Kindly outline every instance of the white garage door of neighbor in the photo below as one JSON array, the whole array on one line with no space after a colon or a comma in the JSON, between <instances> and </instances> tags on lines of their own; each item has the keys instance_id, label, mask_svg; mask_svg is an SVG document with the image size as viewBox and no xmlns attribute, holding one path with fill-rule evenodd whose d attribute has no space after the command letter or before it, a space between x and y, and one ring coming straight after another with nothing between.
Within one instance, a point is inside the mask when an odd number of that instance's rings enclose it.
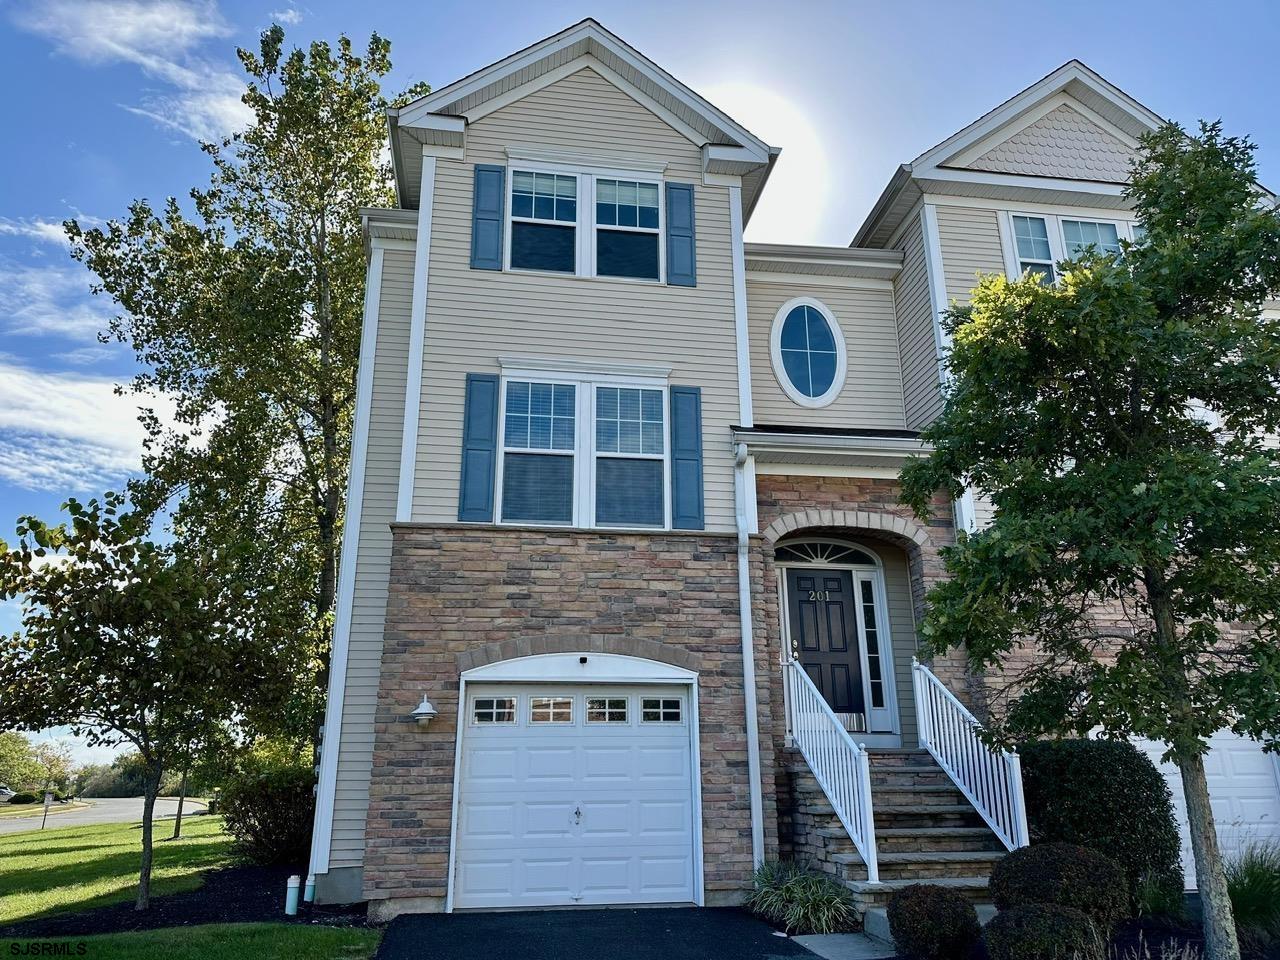
<instances>
[{"instance_id":1,"label":"white garage door of neighbor","mask_svg":"<svg viewBox=\"0 0 1280 960\"><path fill-rule=\"evenodd\" d=\"M468 685L460 771L453 903L456 908L694 902L694 796L691 770L693 725L689 687L496 683Z\"/></svg>"},{"instance_id":2,"label":"white garage door of neighbor","mask_svg":"<svg viewBox=\"0 0 1280 960\"><path fill-rule=\"evenodd\" d=\"M1265 753L1257 742L1222 729L1210 740L1211 750L1205 757L1206 773L1220 846L1225 856L1231 856L1251 841L1280 839L1280 768L1274 755ZM1195 865L1191 848L1181 776L1175 765L1159 762L1166 747L1160 743L1140 739L1137 744L1159 767L1169 783L1182 838L1182 857L1187 889L1194 889L1196 885Z\"/></svg>"}]
</instances>

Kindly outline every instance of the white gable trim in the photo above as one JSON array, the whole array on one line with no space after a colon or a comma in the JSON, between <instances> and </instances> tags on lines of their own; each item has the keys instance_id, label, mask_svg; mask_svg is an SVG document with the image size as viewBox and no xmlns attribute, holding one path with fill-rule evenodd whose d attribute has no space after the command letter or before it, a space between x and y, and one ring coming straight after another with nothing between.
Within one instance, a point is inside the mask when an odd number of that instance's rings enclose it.
<instances>
[{"instance_id":1,"label":"white gable trim","mask_svg":"<svg viewBox=\"0 0 1280 960\"><path fill-rule=\"evenodd\" d=\"M950 167L967 167L1000 144L1016 136L1062 106L1069 107L1115 138L1129 150L1137 150L1138 140L1102 117L1065 91L1060 91L1021 116L1016 123L1009 124L994 131L974 144L948 158L943 165Z\"/></svg>"},{"instance_id":2,"label":"white gable trim","mask_svg":"<svg viewBox=\"0 0 1280 960\"><path fill-rule=\"evenodd\" d=\"M1160 117L1077 61L1071 61L984 116L920 156L911 164L915 177L933 177L937 167L951 162L953 158L1019 119L1020 115L1039 104L1041 100L1060 92L1070 83L1077 82L1117 105L1145 127L1155 129L1164 122Z\"/></svg>"},{"instance_id":3,"label":"white gable trim","mask_svg":"<svg viewBox=\"0 0 1280 960\"><path fill-rule=\"evenodd\" d=\"M740 145L752 148L762 163L768 161L769 149L766 144L694 92L676 81L655 64L632 49L593 20L588 19L424 97L402 109L399 119L402 125L412 125L421 117L435 112L442 107L473 94L506 77L512 75L557 52L585 40L591 40L636 70L661 89L737 141Z\"/></svg>"}]
</instances>

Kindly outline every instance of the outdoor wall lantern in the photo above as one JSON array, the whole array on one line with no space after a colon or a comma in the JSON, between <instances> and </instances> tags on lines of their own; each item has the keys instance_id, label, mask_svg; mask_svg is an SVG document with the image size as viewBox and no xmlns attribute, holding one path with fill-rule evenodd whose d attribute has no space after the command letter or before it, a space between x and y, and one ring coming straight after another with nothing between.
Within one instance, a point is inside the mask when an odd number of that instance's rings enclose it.
<instances>
[{"instance_id":1,"label":"outdoor wall lantern","mask_svg":"<svg viewBox=\"0 0 1280 960\"><path fill-rule=\"evenodd\" d=\"M418 726L423 729L427 728L432 720L437 714L437 710L424 694L420 703L413 711L411 715L415 720Z\"/></svg>"}]
</instances>

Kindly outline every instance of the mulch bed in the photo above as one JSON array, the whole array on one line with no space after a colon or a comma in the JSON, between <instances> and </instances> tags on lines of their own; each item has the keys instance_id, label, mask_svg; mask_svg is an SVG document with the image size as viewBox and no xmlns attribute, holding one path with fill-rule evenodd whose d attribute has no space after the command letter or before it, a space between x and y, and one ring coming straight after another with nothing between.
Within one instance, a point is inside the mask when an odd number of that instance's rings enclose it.
<instances>
[{"instance_id":1,"label":"mulch bed","mask_svg":"<svg viewBox=\"0 0 1280 960\"><path fill-rule=\"evenodd\" d=\"M243 865L212 870L204 874L204 884L196 890L154 897L147 912L136 912L132 901L69 914L36 919L0 928L0 938L53 937L77 936L214 923L277 922L320 923L335 926L366 926L366 905L309 907L303 903L297 916L291 919L284 915L286 881L292 871L287 868Z\"/></svg>"}]
</instances>

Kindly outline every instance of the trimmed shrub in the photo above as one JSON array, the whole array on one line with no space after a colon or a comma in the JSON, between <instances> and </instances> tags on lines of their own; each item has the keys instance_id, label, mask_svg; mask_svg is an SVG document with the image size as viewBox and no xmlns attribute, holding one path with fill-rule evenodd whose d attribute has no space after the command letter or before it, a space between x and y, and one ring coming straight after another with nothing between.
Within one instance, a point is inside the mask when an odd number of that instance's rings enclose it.
<instances>
[{"instance_id":1,"label":"trimmed shrub","mask_svg":"<svg viewBox=\"0 0 1280 960\"><path fill-rule=\"evenodd\" d=\"M746 902L747 907L762 918L792 934L822 934L840 932L852 928L855 918L851 893L832 876L813 872L798 864L783 862L768 862L759 866L754 875L754 890Z\"/></svg>"},{"instance_id":2,"label":"trimmed shrub","mask_svg":"<svg viewBox=\"0 0 1280 960\"><path fill-rule=\"evenodd\" d=\"M970 956L981 935L981 928L973 905L957 892L941 886L929 884L914 884L895 891L888 903L887 916L892 937L900 949L915 960L964 960Z\"/></svg>"},{"instance_id":3,"label":"trimmed shrub","mask_svg":"<svg viewBox=\"0 0 1280 960\"><path fill-rule=\"evenodd\" d=\"M1028 904L1002 910L986 925L984 939L990 960L1103 960L1106 951L1105 942L1085 912L1069 907L1050 904Z\"/></svg>"},{"instance_id":4,"label":"trimmed shrub","mask_svg":"<svg viewBox=\"0 0 1280 960\"><path fill-rule=\"evenodd\" d=\"M990 878L989 887L995 905L1001 910L1032 904L1068 907L1083 912L1105 936L1117 922L1128 914L1129 892L1123 871L1116 862L1098 852L1081 846L1063 843L1035 845L1014 850L997 863Z\"/></svg>"},{"instance_id":5,"label":"trimmed shrub","mask_svg":"<svg viewBox=\"0 0 1280 960\"><path fill-rule=\"evenodd\" d=\"M1095 849L1118 862L1124 870L1134 899L1154 900L1152 887L1164 888L1170 898L1181 898L1183 886L1179 835L1170 790L1163 776L1148 757L1128 742L1096 740L1037 741L1020 748L1028 822L1033 843L1067 842Z\"/></svg>"},{"instance_id":6,"label":"trimmed shrub","mask_svg":"<svg viewBox=\"0 0 1280 960\"><path fill-rule=\"evenodd\" d=\"M11 804L32 804L42 801L34 792L23 792L18 792L9 798L8 802Z\"/></svg>"},{"instance_id":7,"label":"trimmed shrub","mask_svg":"<svg viewBox=\"0 0 1280 960\"><path fill-rule=\"evenodd\" d=\"M226 829L235 838L237 851L256 864L305 864L308 855L314 811L314 774L310 763L300 758L283 758L250 754L242 760L224 782L219 799L219 810L224 817Z\"/></svg>"}]
</instances>

